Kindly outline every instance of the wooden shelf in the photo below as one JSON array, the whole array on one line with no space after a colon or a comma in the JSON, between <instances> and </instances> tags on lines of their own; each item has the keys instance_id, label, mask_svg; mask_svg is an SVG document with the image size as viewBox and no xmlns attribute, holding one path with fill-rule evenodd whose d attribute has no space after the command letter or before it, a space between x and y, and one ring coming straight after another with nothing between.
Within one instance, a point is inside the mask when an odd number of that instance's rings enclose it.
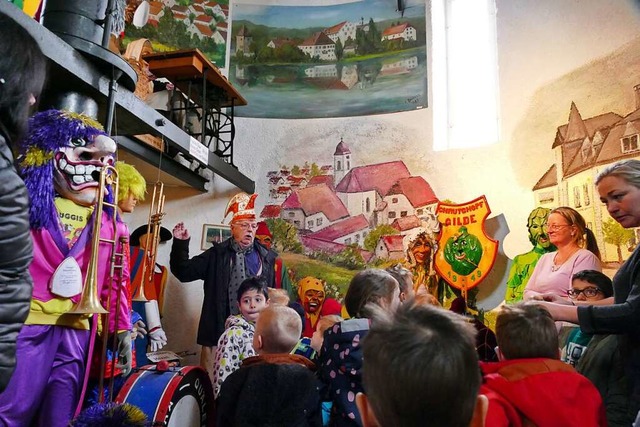
<instances>
[{"instance_id":1,"label":"wooden shelf","mask_svg":"<svg viewBox=\"0 0 640 427\"><path fill-rule=\"evenodd\" d=\"M199 49L192 49L144 55L143 59L148 62L150 71L157 77L165 77L175 84L182 92L190 94L190 98L197 104L220 108L247 105L247 101L242 96L229 82L227 78L221 74L217 66L210 62ZM202 78L206 76L207 87L203 89ZM205 104L202 98L205 90L207 95Z\"/></svg>"}]
</instances>

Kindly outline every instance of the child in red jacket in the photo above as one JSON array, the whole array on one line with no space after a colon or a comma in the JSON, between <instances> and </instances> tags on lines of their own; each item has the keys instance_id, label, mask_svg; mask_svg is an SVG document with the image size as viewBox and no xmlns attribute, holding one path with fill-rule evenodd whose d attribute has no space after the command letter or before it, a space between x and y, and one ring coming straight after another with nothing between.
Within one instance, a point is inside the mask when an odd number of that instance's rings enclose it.
<instances>
[{"instance_id":1,"label":"child in red jacket","mask_svg":"<svg viewBox=\"0 0 640 427\"><path fill-rule=\"evenodd\" d=\"M549 313L541 307L531 304L516 304L503 307L496 320L497 350L499 362L481 364L484 380L480 393L488 396L489 404L485 425L495 427L536 425L540 426L589 427L606 426L605 411L599 392L586 378L576 372L574 368L559 360L558 336L555 324Z\"/></svg>"}]
</instances>

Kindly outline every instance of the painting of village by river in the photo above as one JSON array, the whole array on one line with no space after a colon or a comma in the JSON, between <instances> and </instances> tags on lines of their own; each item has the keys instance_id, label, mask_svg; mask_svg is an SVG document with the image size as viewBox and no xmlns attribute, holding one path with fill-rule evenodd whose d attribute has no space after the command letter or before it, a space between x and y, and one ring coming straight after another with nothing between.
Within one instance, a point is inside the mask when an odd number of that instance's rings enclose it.
<instances>
[{"instance_id":1,"label":"painting of village by river","mask_svg":"<svg viewBox=\"0 0 640 427\"><path fill-rule=\"evenodd\" d=\"M234 5L231 36L230 79L248 101L248 105L236 110L236 116L264 118L313 118L369 115L412 110L427 107L427 62L424 5L405 10L401 15L388 0L365 0L351 3L327 6L266 6L241 3Z\"/></svg>"}]
</instances>

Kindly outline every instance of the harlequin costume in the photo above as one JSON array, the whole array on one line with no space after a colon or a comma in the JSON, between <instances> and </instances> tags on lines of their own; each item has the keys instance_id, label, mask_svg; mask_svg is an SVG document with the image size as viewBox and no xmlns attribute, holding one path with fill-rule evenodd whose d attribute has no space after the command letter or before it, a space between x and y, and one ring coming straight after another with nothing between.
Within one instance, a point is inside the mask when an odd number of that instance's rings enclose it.
<instances>
[{"instance_id":1,"label":"harlequin costume","mask_svg":"<svg viewBox=\"0 0 640 427\"><path fill-rule=\"evenodd\" d=\"M30 267L34 285L29 315L18 337L17 346L17 369L6 391L0 397L0 422L13 426L29 425L66 426L73 416L81 394L90 347L91 327L96 328L89 315L68 313L79 299L90 258L93 229L93 214L91 206L95 201L96 184L92 172L100 171L103 165L102 160L111 161L116 149L115 142L106 136L97 122L85 116L56 110L50 110L36 114L30 120L30 131L19 159L20 169L31 199L30 216L31 235L34 245L34 260ZM100 301L115 315L117 298L126 303L119 307L118 325L114 315L110 316L109 331L130 329L126 294L119 277L115 277L111 297L111 306L107 306L109 290L106 285L109 272L108 262L97 262L97 284ZM110 240L127 232L123 223L117 223L115 231L111 219L115 212L102 212L100 236ZM103 260L108 259L112 249L109 244L101 243L97 254ZM66 276L56 275L56 269L63 264L75 273ZM129 275L126 265L122 275Z\"/></svg>"},{"instance_id":2,"label":"harlequin costume","mask_svg":"<svg viewBox=\"0 0 640 427\"><path fill-rule=\"evenodd\" d=\"M305 316L302 334L303 337L311 337L316 328L318 321L321 316L332 315L341 315L341 305L335 300L331 298L326 298L324 283L321 280L314 277L309 276L302 279L298 282L298 295L305 312Z\"/></svg>"},{"instance_id":3,"label":"harlequin costume","mask_svg":"<svg viewBox=\"0 0 640 427\"><path fill-rule=\"evenodd\" d=\"M283 259L279 256L275 260L274 268L275 280L275 288L286 290L291 300L295 300L295 295L293 289L288 269L284 263ZM255 238L268 249L272 249L272 242L273 236L266 222L261 221L257 224L258 226Z\"/></svg>"}]
</instances>

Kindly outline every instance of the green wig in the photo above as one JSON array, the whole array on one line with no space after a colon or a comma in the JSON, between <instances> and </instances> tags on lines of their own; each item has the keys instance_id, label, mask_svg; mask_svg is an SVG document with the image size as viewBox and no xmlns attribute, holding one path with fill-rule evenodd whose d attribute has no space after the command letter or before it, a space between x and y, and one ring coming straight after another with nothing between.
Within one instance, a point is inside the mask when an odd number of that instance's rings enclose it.
<instances>
[{"instance_id":1,"label":"green wig","mask_svg":"<svg viewBox=\"0 0 640 427\"><path fill-rule=\"evenodd\" d=\"M137 200L143 201L146 193L146 180L134 167L122 161L117 161L115 167L118 173L119 184L118 197L118 204L127 198L131 192Z\"/></svg>"}]
</instances>

